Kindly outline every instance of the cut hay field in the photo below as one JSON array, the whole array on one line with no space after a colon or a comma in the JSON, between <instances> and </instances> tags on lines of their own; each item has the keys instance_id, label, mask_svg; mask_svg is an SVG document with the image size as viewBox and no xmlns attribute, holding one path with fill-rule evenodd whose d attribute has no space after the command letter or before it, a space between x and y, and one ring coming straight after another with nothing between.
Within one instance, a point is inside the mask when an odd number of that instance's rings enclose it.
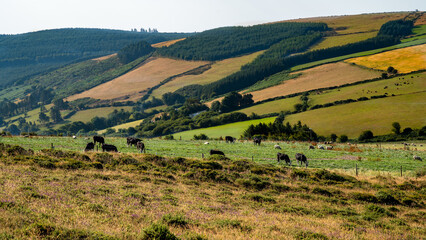
<instances>
[{"instance_id":1,"label":"cut hay field","mask_svg":"<svg viewBox=\"0 0 426 240\"><path fill-rule=\"evenodd\" d=\"M340 135L344 134L351 138L357 138L364 130L371 130L376 135L391 134L391 124L394 122L399 122L402 128L410 127L411 128L420 128L426 125L426 92L420 93L410 94L352 103L314 110L287 116L285 120L295 124L299 120L304 124L306 124L318 134L327 136L333 133Z\"/></svg>"},{"instance_id":2,"label":"cut hay field","mask_svg":"<svg viewBox=\"0 0 426 240\"><path fill-rule=\"evenodd\" d=\"M158 48L167 47L172 45L176 43L177 42L185 40L187 38L183 38L179 39L176 39L168 41L158 43L150 45L153 47Z\"/></svg>"},{"instance_id":3,"label":"cut hay field","mask_svg":"<svg viewBox=\"0 0 426 240\"><path fill-rule=\"evenodd\" d=\"M241 112L246 114L247 115L251 115L249 114L254 113L260 115L271 113L278 113L282 111L294 111L294 105L303 102L300 100L300 96L296 96L296 97L287 98L268 102L263 103L246 108L236 111L237 112Z\"/></svg>"},{"instance_id":4,"label":"cut hay field","mask_svg":"<svg viewBox=\"0 0 426 240\"><path fill-rule=\"evenodd\" d=\"M389 66L391 66L398 70L399 73L407 73L415 71L422 70L426 69L426 44L414 46L381 53L369 56L361 57L357 58L349 59L344 62L352 63L370 68L375 69L386 71Z\"/></svg>"},{"instance_id":5,"label":"cut hay field","mask_svg":"<svg viewBox=\"0 0 426 240\"><path fill-rule=\"evenodd\" d=\"M102 117L106 118L111 113L115 110L121 111L119 110L123 109L125 111L129 111L133 108L130 106L124 106L120 107L106 107L90 109L79 111L77 112L67 120L74 122L79 121L86 122L90 121L93 117Z\"/></svg>"},{"instance_id":6,"label":"cut hay field","mask_svg":"<svg viewBox=\"0 0 426 240\"><path fill-rule=\"evenodd\" d=\"M250 92L253 96L254 102L259 101L280 96L285 96L290 94L312 90L316 89L342 85L345 84L352 83L368 79L372 79L380 76L380 72L365 69L342 62L327 64L301 71L302 75L297 78L285 81L281 84L258 91ZM300 72L294 72L295 75Z\"/></svg>"},{"instance_id":7,"label":"cut hay field","mask_svg":"<svg viewBox=\"0 0 426 240\"><path fill-rule=\"evenodd\" d=\"M392 173L386 172L357 176L347 172L284 166L280 164L260 164L247 159L226 159L218 157L203 159L168 157L149 154L130 154L86 153L52 150L25 152L20 148L2 145L0 149L0 213L0 239L106 239L110 240L127 239L231 239L236 240L253 239L422 239L425 232L425 214L424 171L404 172L404 177L397 177ZM331 164L346 163L346 168L355 164L386 167L390 165L421 168L421 163L406 158L412 151L379 150L357 146L358 152L310 150L311 155L337 155L341 158L330 160ZM250 143L227 144L223 142L216 142L217 146L232 148L238 153L243 149L253 149L252 154L275 154L272 143L255 146ZM157 141L147 143L178 153L181 145L194 150L209 149L196 141ZM282 145L291 152L307 149L307 144L294 143ZM66 138L51 138L57 143ZM126 139L115 139L124 144ZM38 139L21 138L26 141ZM317 159L324 164L328 161Z\"/></svg>"},{"instance_id":8,"label":"cut hay field","mask_svg":"<svg viewBox=\"0 0 426 240\"><path fill-rule=\"evenodd\" d=\"M91 60L98 61L102 61L108 59L117 55L115 52L114 54L108 55L101 57L93 59Z\"/></svg>"},{"instance_id":9,"label":"cut hay field","mask_svg":"<svg viewBox=\"0 0 426 240\"><path fill-rule=\"evenodd\" d=\"M234 58L227 59L213 63L211 66L211 68L200 74L194 75L185 75L174 79L163 85L157 89L150 95L159 98L165 93L169 92L173 92L182 87L193 84L200 84L202 85L217 81L231 74L240 70L241 66L251 62L258 56L265 51L261 51L252 54Z\"/></svg>"},{"instance_id":10,"label":"cut hay field","mask_svg":"<svg viewBox=\"0 0 426 240\"><path fill-rule=\"evenodd\" d=\"M273 122L275 120L275 116L271 118L268 118L252 120L235 123L228 124L214 127L199 129L191 130L173 134L175 139L181 139L186 140L193 139L193 135L198 135L202 133L207 135L210 138L218 138L227 136L231 136L239 138L245 129L252 124L267 123Z\"/></svg>"},{"instance_id":11,"label":"cut hay field","mask_svg":"<svg viewBox=\"0 0 426 240\"><path fill-rule=\"evenodd\" d=\"M81 98L89 97L96 99L113 99L122 98L126 100L136 100L144 95L148 89L158 84L167 78L190 70L206 64L206 62L200 61L191 61L175 60L167 58L151 58L139 67L115 79L95 87L82 93L71 96L66 100L71 101Z\"/></svg>"},{"instance_id":12,"label":"cut hay field","mask_svg":"<svg viewBox=\"0 0 426 240\"><path fill-rule=\"evenodd\" d=\"M397 96L401 95L426 91L426 72L418 73L395 77L390 79L386 79L357 85L319 92L316 94L311 94L309 97L309 105L312 106L318 104L325 104L340 100L352 99L356 100L361 97L366 97L370 98L371 96L386 95L391 96L392 94Z\"/></svg>"}]
</instances>

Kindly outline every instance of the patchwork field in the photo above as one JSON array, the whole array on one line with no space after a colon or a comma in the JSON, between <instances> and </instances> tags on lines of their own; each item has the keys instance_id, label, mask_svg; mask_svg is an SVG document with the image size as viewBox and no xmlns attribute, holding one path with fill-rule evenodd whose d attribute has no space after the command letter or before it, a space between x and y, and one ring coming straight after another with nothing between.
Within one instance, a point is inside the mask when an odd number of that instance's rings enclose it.
<instances>
[{"instance_id":1,"label":"patchwork field","mask_svg":"<svg viewBox=\"0 0 426 240\"><path fill-rule=\"evenodd\" d=\"M364 130L371 130L376 135L391 134L391 124L394 122L399 122L402 128L410 127L411 128L420 128L426 125L426 91L421 93L411 94L352 103L314 110L287 116L285 120L294 123L300 121L306 124L319 134L327 136L333 133L340 135L344 134L351 138L357 138Z\"/></svg>"},{"instance_id":2,"label":"patchwork field","mask_svg":"<svg viewBox=\"0 0 426 240\"><path fill-rule=\"evenodd\" d=\"M202 85L217 81L235 72L240 70L241 66L251 62L258 56L264 52L260 51L249 55L233 58L228 59L216 62L212 64L210 69L200 74L194 75L187 75L176 78L169 82L163 85L159 88L153 91L152 96L159 98L165 93L169 92L173 92L182 87L193 84L200 84Z\"/></svg>"},{"instance_id":3,"label":"patchwork field","mask_svg":"<svg viewBox=\"0 0 426 240\"><path fill-rule=\"evenodd\" d=\"M320 42L309 49L310 51L322 49L329 48L337 46L340 46L365 40L376 36L377 32L375 30L374 32L358 33L342 35L338 35L334 36L326 37Z\"/></svg>"},{"instance_id":4,"label":"patchwork field","mask_svg":"<svg viewBox=\"0 0 426 240\"><path fill-rule=\"evenodd\" d=\"M291 94L320 88L324 88L334 86L339 86L344 84L356 82L368 79L372 79L380 76L380 72L365 69L345 63L339 62L337 63L327 64L309 69L301 71L302 75L300 77L286 81L279 85L258 91L251 92L254 102L259 101L275 97L288 95Z\"/></svg>"},{"instance_id":5,"label":"patchwork field","mask_svg":"<svg viewBox=\"0 0 426 240\"><path fill-rule=\"evenodd\" d=\"M382 70L386 71L389 66L391 66L398 70L399 73L407 73L415 71L422 70L426 69L426 44L414 46L381 53L369 56L362 57L351 59L346 60L345 62L353 63L370 68L375 69Z\"/></svg>"},{"instance_id":6,"label":"patchwork field","mask_svg":"<svg viewBox=\"0 0 426 240\"><path fill-rule=\"evenodd\" d=\"M421 73L411 74L408 75L361 84L342 88L318 92L309 96L309 102L310 106L329 103L340 100L353 99L355 100L361 97L368 97L382 95L400 95L421 92L426 91L426 72Z\"/></svg>"},{"instance_id":7,"label":"patchwork field","mask_svg":"<svg viewBox=\"0 0 426 240\"><path fill-rule=\"evenodd\" d=\"M135 127L139 125L143 120L144 119L140 120L139 120L126 123L114 126L115 127L111 127L111 129L113 129L117 131L120 129L127 129L131 127ZM98 131L99 134L104 134L106 132L106 128L105 130Z\"/></svg>"},{"instance_id":8,"label":"patchwork field","mask_svg":"<svg viewBox=\"0 0 426 240\"><path fill-rule=\"evenodd\" d=\"M136 100L144 95L148 89L158 84L167 78L190 70L205 64L207 62L199 61L191 61L175 60L167 58L152 58L144 64L136 69L125 74L111 81L105 83L79 94L73 95L66 100L71 101L81 98L88 97L96 99L112 99L123 98L127 100Z\"/></svg>"}]
</instances>

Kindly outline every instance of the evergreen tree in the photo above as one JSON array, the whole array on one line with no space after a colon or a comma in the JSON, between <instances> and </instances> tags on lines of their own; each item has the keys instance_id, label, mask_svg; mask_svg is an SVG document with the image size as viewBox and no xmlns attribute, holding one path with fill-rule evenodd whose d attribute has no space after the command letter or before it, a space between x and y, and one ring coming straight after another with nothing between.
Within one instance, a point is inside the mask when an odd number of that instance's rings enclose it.
<instances>
[{"instance_id":1,"label":"evergreen tree","mask_svg":"<svg viewBox=\"0 0 426 240\"><path fill-rule=\"evenodd\" d=\"M57 123L63 121L59 108L54 106L50 110L50 117L54 123Z\"/></svg>"}]
</instances>

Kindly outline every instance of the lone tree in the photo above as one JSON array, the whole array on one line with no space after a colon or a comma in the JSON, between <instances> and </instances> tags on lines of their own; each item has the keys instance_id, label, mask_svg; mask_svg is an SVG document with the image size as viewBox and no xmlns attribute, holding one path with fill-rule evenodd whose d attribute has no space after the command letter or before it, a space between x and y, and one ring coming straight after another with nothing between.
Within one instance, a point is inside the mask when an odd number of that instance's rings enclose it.
<instances>
[{"instance_id":1,"label":"lone tree","mask_svg":"<svg viewBox=\"0 0 426 240\"><path fill-rule=\"evenodd\" d=\"M365 141L373 138L374 136L372 131L370 130L365 130L367 131L362 132L358 139L360 141Z\"/></svg>"},{"instance_id":2,"label":"lone tree","mask_svg":"<svg viewBox=\"0 0 426 240\"><path fill-rule=\"evenodd\" d=\"M393 122L392 125L392 132L393 132L398 135L402 132L399 131L401 131L401 127L399 123L397 122Z\"/></svg>"}]
</instances>

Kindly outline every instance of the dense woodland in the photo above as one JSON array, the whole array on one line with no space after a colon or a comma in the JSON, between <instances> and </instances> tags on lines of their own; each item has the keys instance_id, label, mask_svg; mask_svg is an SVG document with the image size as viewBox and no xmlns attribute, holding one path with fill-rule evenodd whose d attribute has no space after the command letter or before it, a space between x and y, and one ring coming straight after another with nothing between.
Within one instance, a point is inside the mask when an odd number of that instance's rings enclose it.
<instances>
[{"instance_id":1,"label":"dense woodland","mask_svg":"<svg viewBox=\"0 0 426 240\"><path fill-rule=\"evenodd\" d=\"M0 86L12 83L18 84L32 75L47 71L73 62L114 53L129 44L143 40L149 43L156 43L168 40L186 37L192 34L174 33L151 33L96 29L73 29L64 29L48 30L15 35L0 35Z\"/></svg>"},{"instance_id":2,"label":"dense woodland","mask_svg":"<svg viewBox=\"0 0 426 240\"><path fill-rule=\"evenodd\" d=\"M277 23L273 24L258 25L247 27L227 27L209 30L190 37L182 41L165 48L159 49L159 54L166 56L179 58L187 60L208 60L212 61L224 59L267 49L273 45L287 39L293 38L295 36L303 36L312 34L314 32L322 32L328 29L327 25L323 23Z\"/></svg>"}]
</instances>

